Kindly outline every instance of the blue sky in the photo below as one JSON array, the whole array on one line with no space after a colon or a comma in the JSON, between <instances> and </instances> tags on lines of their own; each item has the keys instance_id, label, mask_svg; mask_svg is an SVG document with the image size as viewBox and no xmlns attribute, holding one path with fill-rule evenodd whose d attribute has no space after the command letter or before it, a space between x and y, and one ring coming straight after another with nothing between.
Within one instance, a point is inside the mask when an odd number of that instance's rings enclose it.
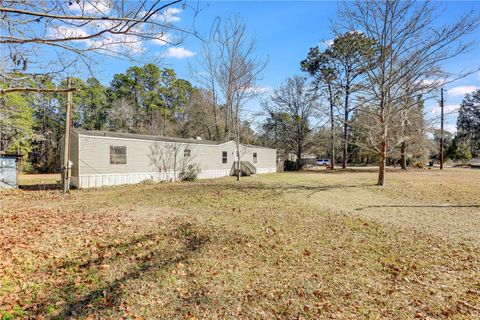
<instances>
[{"instance_id":1,"label":"blue sky","mask_svg":"<svg viewBox=\"0 0 480 320\"><path fill-rule=\"evenodd\" d=\"M337 2L325 1L201 1L199 4L202 10L197 17L195 28L204 38L209 36L214 21L238 14L245 19L248 33L257 40L257 55L259 59L269 60L259 86L266 88L273 88L281 84L285 78L300 72L299 63L306 55L309 48L332 38L329 26L336 16ZM172 67L181 78L191 80L188 64L196 62L194 56L198 54L201 41L193 37L187 37L179 46L173 49L153 43L145 44L145 56L147 61L149 57L163 55L160 67ZM446 103L448 110L453 110L461 102L464 93L480 87L480 71L447 86ZM437 1L435 4L442 6L444 10L438 20L438 24L443 24L469 10L473 9L480 12L480 2L469 1L463 2L455 1L441 3ZM478 46L469 53L449 62L445 67L449 71L454 71L475 67L480 67L480 47ZM115 73L124 72L131 63L123 61L109 59L109 64L98 64L96 76L106 84L110 81ZM175 16L179 25L191 27L192 19L192 9L179 10ZM448 118L447 129L454 130L456 116L453 112ZM245 107L250 110L259 110L258 98ZM428 112L433 114L437 101L428 101L427 106ZM471 39L480 39L480 29L475 34L471 35Z\"/></svg>"}]
</instances>

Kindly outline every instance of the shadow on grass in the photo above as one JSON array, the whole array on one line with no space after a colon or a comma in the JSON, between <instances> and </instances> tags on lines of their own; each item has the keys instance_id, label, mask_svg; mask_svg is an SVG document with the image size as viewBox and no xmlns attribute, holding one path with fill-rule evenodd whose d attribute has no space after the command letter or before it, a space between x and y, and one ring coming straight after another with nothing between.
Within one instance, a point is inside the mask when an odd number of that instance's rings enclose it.
<instances>
[{"instance_id":1,"label":"shadow on grass","mask_svg":"<svg viewBox=\"0 0 480 320\"><path fill-rule=\"evenodd\" d=\"M360 173L378 173L379 170L378 167L370 166L358 166L356 167L348 167L344 169L340 167L337 167L333 170L327 170L322 168L320 169L307 169L300 171L288 171L288 173L292 173L323 174L337 174ZM409 172L406 170L400 170L399 166L398 168L391 167L387 167L386 170L388 172Z\"/></svg>"},{"instance_id":2,"label":"shadow on grass","mask_svg":"<svg viewBox=\"0 0 480 320\"><path fill-rule=\"evenodd\" d=\"M31 309L26 311L35 318L39 316L48 314L51 307L59 300L67 301L51 316L55 319L68 319L72 317L84 317L96 314L104 310L114 310L120 307L126 283L133 280L140 279L151 273L172 268L181 262L185 262L194 254L200 250L209 240L208 236L195 230L190 223L184 223L169 233L161 232L149 233L119 244L110 244L99 248L98 258L88 259L84 262L79 264L83 256L71 259L55 267L56 272L60 270L61 279L55 286L60 290L51 292L49 296L40 301L35 302ZM126 270L113 280L104 282L92 288L86 293L79 288L75 278L82 277L83 281L87 274L93 271L100 279L102 266L123 261L129 262L135 261L134 266ZM159 241L171 242L172 237L181 242L181 249L170 246L163 248L159 245ZM75 270L75 277L71 277L61 272L69 270ZM110 255L104 255L111 250Z\"/></svg>"},{"instance_id":3,"label":"shadow on grass","mask_svg":"<svg viewBox=\"0 0 480 320\"><path fill-rule=\"evenodd\" d=\"M480 208L480 205L373 205L354 209L358 211L371 208Z\"/></svg>"},{"instance_id":4,"label":"shadow on grass","mask_svg":"<svg viewBox=\"0 0 480 320\"><path fill-rule=\"evenodd\" d=\"M322 185L324 184L316 185L304 185L300 184L290 185L277 185L273 184L266 187L266 188L275 190L279 190L282 192L309 192L306 197L308 198L312 196L317 193L322 192L333 190L340 190L356 188L360 188L368 186L374 186L372 185L366 184L350 185L338 184Z\"/></svg>"},{"instance_id":5,"label":"shadow on grass","mask_svg":"<svg viewBox=\"0 0 480 320\"><path fill-rule=\"evenodd\" d=\"M59 190L61 189L61 185L58 183L51 183L47 184L39 184L23 185L19 185L18 188L25 191L35 191L54 190Z\"/></svg>"}]
</instances>

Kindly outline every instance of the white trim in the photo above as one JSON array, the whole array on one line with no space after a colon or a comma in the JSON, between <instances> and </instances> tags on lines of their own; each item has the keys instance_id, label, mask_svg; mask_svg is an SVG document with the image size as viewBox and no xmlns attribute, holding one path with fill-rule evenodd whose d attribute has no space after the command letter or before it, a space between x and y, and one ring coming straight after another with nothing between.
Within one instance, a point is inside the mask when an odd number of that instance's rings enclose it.
<instances>
[{"instance_id":1,"label":"white trim","mask_svg":"<svg viewBox=\"0 0 480 320\"><path fill-rule=\"evenodd\" d=\"M105 186L131 184L135 184L146 180L163 181L169 181L173 180L174 174L173 172L141 172L137 173L126 173L104 174L95 174L81 175L78 177L71 177L71 181L72 185L78 188L91 188ZM198 179L211 179L229 176L231 175L231 169L221 169L217 170L202 170L199 175ZM257 174L276 172L276 168L257 168ZM178 173L177 174L177 180L178 178Z\"/></svg>"},{"instance_id":2,"label":"white trim","mask_svg":"<svg viewBox=\"0 0 480 320\"><path fill-rule=\"evenodd\" d=\"M256 168L256 173L259 174L274 173L276 172L276 168Z\"/></svg>"},{"instance_id":3,"label":"white trim","mask_svg":"<svg viewBox=\"0 0 480 320\"><path fill-rule=\"evenodd\" d=\"M77 164L78 168L77 171L79 176L81 176L80 165L81 160L80 155L81 146L80 143L81 142L80 135L74 131L77 136ZM78 187L78 185L75 185L75 187ZM77 182L78 184L78 181Z\"/></svg>"},{"instance_id":4,"label":"white trim","mask_svg":"<svg viewBox=\"0 0 480 320\"><path fill-rule=\"evenodd\" d=\"M79 178L77 177L72 176L71 178L70 176L70 185L75 187L78 188L79 186Z\"/></svg>"}]
</instances>

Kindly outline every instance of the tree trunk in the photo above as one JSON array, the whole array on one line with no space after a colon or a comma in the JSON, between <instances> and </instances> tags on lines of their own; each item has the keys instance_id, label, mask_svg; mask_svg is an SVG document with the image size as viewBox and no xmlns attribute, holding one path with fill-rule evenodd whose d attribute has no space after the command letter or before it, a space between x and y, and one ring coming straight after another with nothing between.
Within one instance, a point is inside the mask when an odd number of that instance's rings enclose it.
<instances>
[{"instance_id":1,"label":"tree trunk","mask_svg":"<svg viewBox=\"0 0 480 320\"><path fill-rule=\"evenodd\" d=\"M220 140L220 130L218 120L216 98L217 100L215 91L213 91L213 101L212 106L214 118L215 126L216 140ZM209 136L210 134L210 128L209 130Z\"/></svg>"},{"instance_id":2,"label":"tree trunk","mask_svg":"<svg viewBox=\"0 0 480 320\"><path fill-rule=\"evenodd\" d=\"M346 169L347 162L348 144L348 122L347 124L348 118L348 111L346 108L344 118L344 123L343 142L343 146L342 165L342 169Z\"/></svg>"},{"instance_id":3,"label":"tree trunk","mask_svg":"<svg viewBox=\"0 0 480 320\"><path fill-rule=\"evenodd\" d=\"M401 168L402 170L406 170L407 169L407 165L406 148L406 144L404 140L401 145Z\"/></svg>"},{"instance_id":4,"label":"tree trunk","mask_svg":"<svg viewBox=\"0 0 480 320\"><path fill-rule=\"evenodd\" d=\"M302 161L301 159L303 151L301 147L299 145L299 148L297 150L297 156L296 167L297 171L298 171L302 169Z\"/></svg>"},{"instance_id":5,"label":"tree trunk","mask_svg":"<svg viewBox=\"0 0 480 320\"><path fill-rule=\"evenodd\" d=\"M342 169L346 169L347 162L348 146L348 128L349 108L349 85L347 84L345 91L345 98L344 115L344 119L343 146L342 165Z\"/></svg>"},{"instance_id":6,"label":"tree trunk","mask_svg":"<svg viewBox=\"0 0 480 320\"><path fill-rule=\"evenodd\" d=\"M387 129L386 124L382 120L383 131L381 139L380 147L379 170L378 180L377 185L380 186L384 186L385 184L386 159L387 157Z\"/></svg>"}]
</instances>

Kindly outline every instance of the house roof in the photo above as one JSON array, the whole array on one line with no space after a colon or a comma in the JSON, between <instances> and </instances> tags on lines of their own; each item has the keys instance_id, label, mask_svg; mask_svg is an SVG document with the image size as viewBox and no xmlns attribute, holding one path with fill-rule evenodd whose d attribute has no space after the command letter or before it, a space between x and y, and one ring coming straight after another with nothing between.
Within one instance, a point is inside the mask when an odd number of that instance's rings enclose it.
<instances>
[{"instance_id":1,"label":"house roof","mask_svg":"<svg viewBox=\"0 0 480 320\"><path fill-rule=\"evenodd\" d=\"M160 136L140 134L136 134L119 132L100 130L94 130L74 129L75 132L79 134L84 136L105 137L119 138L130 139L147 140L156 141L173 142L194 144L220 145L230 141L214 141L194 139Z\"/></svg>"},{"instance_id":2,"label":"house roof","mask_svg":"<svg viewBox=\"0 0 480 320\"><path fill-rule=\"evenodd\" d=\"M183 138L161 136L127 133L110 131L102 130L95 130L73 129L76 133L84 136L103 137L121 138L128 139L149 140L154 141L173 142L191 144L214 145L221 145L226 143L233 142L233 140L229 141L216 141L193 139L194 138L189 139ZM246 145L246 146L258 148L266 148L266 147L251 145Z\"/></svg>"}]
</instances>

